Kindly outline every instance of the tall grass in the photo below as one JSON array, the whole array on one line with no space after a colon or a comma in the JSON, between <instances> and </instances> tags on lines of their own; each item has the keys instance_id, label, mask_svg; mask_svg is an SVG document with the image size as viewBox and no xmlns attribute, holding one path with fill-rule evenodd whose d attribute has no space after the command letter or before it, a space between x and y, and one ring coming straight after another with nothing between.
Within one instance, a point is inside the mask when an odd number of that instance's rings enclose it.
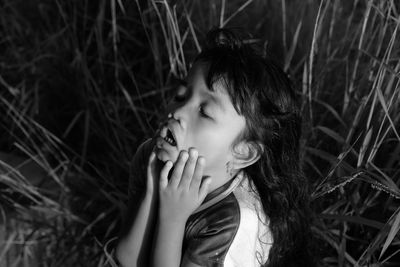
<instances>
[{"instance_id":1,"label":"tall grass","mask_svg":"<svg viewBox=\"0 0 400 267\"><path fill-rule=\"evenodd\" d=\"M312 184L313 207L316 212L313 229L319 248L321 266L398 266L400 246L398 234L400 225L399 190L400 161L399 110L400 75L399 4L393 0L379 0L263 1L259 0L183 1L135 1L107 0L40 1L4 0L0 3L0 112L1 116L0 155L0 266L106 266L113 264L109 256L110 240L119 232L119 216L127 200L126 186L130 163L138 144L153 133L168 94L172 77L186 75L192 58L200 51L204 34L213 26L240 27L250 34L246 41L253 43L275 58L295 82L304 115L303 155L304 169Z\"/></svg>"}]
</instances>

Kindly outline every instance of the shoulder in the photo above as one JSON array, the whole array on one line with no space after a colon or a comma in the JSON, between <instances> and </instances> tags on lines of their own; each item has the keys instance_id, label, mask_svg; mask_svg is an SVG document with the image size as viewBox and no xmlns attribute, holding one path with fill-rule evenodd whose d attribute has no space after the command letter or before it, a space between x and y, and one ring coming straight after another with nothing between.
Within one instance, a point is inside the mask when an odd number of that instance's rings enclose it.
<instances>
[{"instance_id":1,"label":"shoulder","mask_svg":"<svg viewBox=\"0 0 400 267\"><path fill-rule=\"evenodd\" d=\"M199 212L192 215L188 220L185 231L185 237L183 247L185 251L185 256L192 262L204 266L208 266L210 262L223 264L226 255L235 237L240 224L240 212L238 203L234 195L231 193L222 200L207 208Z\"/></svg>"},{"instance_id":2,"label":"shoulder","mask_svg":"<svg viewBox=\"0 0 400 267\"><path fill-rule=\"evenodd\" d=\"M255 197L251 196L247 190L246 184L242 184L225 198L204 210L193 215L189 218L186 229L185 238L184 249L186 249L185 257L192 262L203 266L212 263L218 263L222 266L260 266L259 262L265 262L268 256L269 249L272 244L271 234L270 234L267 221L264 214L258 205Z\"/></svg>"},{"instance_id":3,"label":"shoulder","mask_svg":"<svg viewBox=\"0 0 400 267\"><path fill-rule=\"evenodd\" d=\"M193 216L189 217L186 229L189 236L192 234L197 233L211 229L211 227L215 227L234 230L237 228L240 222L240 213L239 204L236 198L233 193L232 193L220 201L205 209L192 215Z\"/></svg>"},{"instance_id":4,"label":"shoulder","mask_svg":"<svg viewBox=\"0 0 400 267\"><path fill-rule=\"evenodd\" d=\"M239 205L240 215L240 225L236 235L227 254L227 258L225 262L230 266L259 266L267 261L270 249L273 243L272 236L269 226L269 221L264 211L257 191L251 185L251 180L245 179L233 192Z\"/></svg>"}]
</instances>

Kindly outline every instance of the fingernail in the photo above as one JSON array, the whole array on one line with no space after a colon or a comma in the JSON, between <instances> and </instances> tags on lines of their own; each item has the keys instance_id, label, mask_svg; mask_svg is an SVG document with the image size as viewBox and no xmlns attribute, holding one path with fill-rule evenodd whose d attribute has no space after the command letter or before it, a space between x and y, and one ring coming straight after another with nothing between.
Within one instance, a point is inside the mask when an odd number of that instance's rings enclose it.
<instances>
[{"instance_id":1,"label":"fingernail","mask_svg":"<svg viewBox=\"0 0 400 267\"><path fill-rule=\"evenodd\" d=\"M199 164L204 165L205 163L205 158L201 156L198 158L198 160Z\"/></svg>"},{"instance_id":2,"label":"fingernail","mask_svg":"<svg viewBox=\"0 0 400 267\"><path fill-rule=\"evenodd\" d=\"M192 149L190 150L190 154L192 157L196 157L198 154L197 150Z\"/></svg>"},{"instance_id":3,"label":"fingernail","mask_svg":"<svg viewBox=\"0 0 400 267\"><path fill-rule=\"evenodd\" d=\"M188 153L186 152L182 152L181 156L183 160L184 159L187 159L188 157Z\"/></svg>"}]
</instances>

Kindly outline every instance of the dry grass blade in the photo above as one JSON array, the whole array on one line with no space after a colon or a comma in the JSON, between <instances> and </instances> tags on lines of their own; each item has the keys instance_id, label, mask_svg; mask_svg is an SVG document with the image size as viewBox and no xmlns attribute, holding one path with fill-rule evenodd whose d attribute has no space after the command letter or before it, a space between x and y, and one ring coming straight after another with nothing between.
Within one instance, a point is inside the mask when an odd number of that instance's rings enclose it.
<instances>
[{"instance_id":1,"label":"dry grass blade","mask_svg":"<svg viewBox=\"0 0 400 267\"><path fill-rule=\"evenodd\" d=\"M382 229L383 225L385 224L374 220L368 219L362 217L336 214L329 214L323 213L319 215L320 218L325 219L341 221L354 223L355 224L364 225L378 229Z\"/></svg>"},{"instance_id":2,"label":"dry grass blade","mask_svg":"<svg viewBox=\"0 0 400 267\"><path fill-rule=\"evenodd\" d=\"M286 54L284 66L284 70L285 72L288 71L289 68L294 55L295 50L298 44L298 40L300 31L302 27L302 22L301 20L297 27L290 47L288 53Z\"/></svg>"},{"instance_id":3,"label":"dry grass blade","mask_svg":"<svg viewBox=\"0 0 400 267\"><path fill-rule=\"evenodd\" d=\"M313 74L313 70L314 56L316 52L316 47L318 36L322 22L323 18L319 17L321 16L322 7L325 1L322 0L319 5L318 12L315 21L312 40L310 52L309 57L308 66L309 66L307 70L308 70L307 83L307 92L310 116L311 124L313 120L312 107L312 90Z\"/></svg>"},{"instance_id":4,"label":"dry grass blade","mask_svg":"<svg viewBox=\"0 0 400 267\"><path fill-rule=\"evenodd\" d=\"M365 264L376 250L378 250L382 242L386 239L387 235L391 228L390 223L391 225L395 218L397 218L400 211L400 208L398 208L391 217L381 229L367 248L362 254L357 261L357 265L361 265Z\"/></svg>"},{"instance_id":5,"label":"dry grass blade","mask_svg":"<svg viewBox=\"0 0 400 267\"><path fill-rule=\"evenodd\" d=\"M249 5L253 2L253 0L249 0L247 1L240 6L236 11L225 20L221 26L221 27L225 27L229 22L230 21L241 12Z\"/></svg>"},{"instance_id":6,"label":"dry grass blade","mask_svg":"<svg viewBox=\"0 0 400 267\"><path fill-rule=\"evenodd\" d=\"M398 211L394 221L387 236L386 240L381 251L379 258L381 258L386 251L388 247L393 240L397 234L400 228L400 211Z\"/></svg>"},{"instance_id":7,"label":"dry grass blade","mask_svg":"<svg viewBox=\"0 0 400 267\"><path fill-rule=\"evenodd\" d=\"M368 130L365 136L361 147L359 152L357 164L357 168L361 167L362 162L367 149L368 149L370 141L371 141L372 132L372 128Z\"/></svg>"}]
</instances>

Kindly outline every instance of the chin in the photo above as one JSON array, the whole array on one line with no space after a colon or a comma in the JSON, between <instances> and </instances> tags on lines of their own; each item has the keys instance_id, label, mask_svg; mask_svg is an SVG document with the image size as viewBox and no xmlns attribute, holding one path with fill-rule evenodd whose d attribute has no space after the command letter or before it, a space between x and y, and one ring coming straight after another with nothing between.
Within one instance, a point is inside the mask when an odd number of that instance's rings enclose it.
<instances>
[{"instance_id":1,"label":"chin","mask_svg":"<svg viewBox=\"0 0 400 267\"><path fill-rule=\"evenodd\" d=\"M156 151L156 155L159 160L163 162L165 162L169 160L175 163L176 159L176 157L167 151L163 149L157 148Z\"/></svg>"}]
</instances>

